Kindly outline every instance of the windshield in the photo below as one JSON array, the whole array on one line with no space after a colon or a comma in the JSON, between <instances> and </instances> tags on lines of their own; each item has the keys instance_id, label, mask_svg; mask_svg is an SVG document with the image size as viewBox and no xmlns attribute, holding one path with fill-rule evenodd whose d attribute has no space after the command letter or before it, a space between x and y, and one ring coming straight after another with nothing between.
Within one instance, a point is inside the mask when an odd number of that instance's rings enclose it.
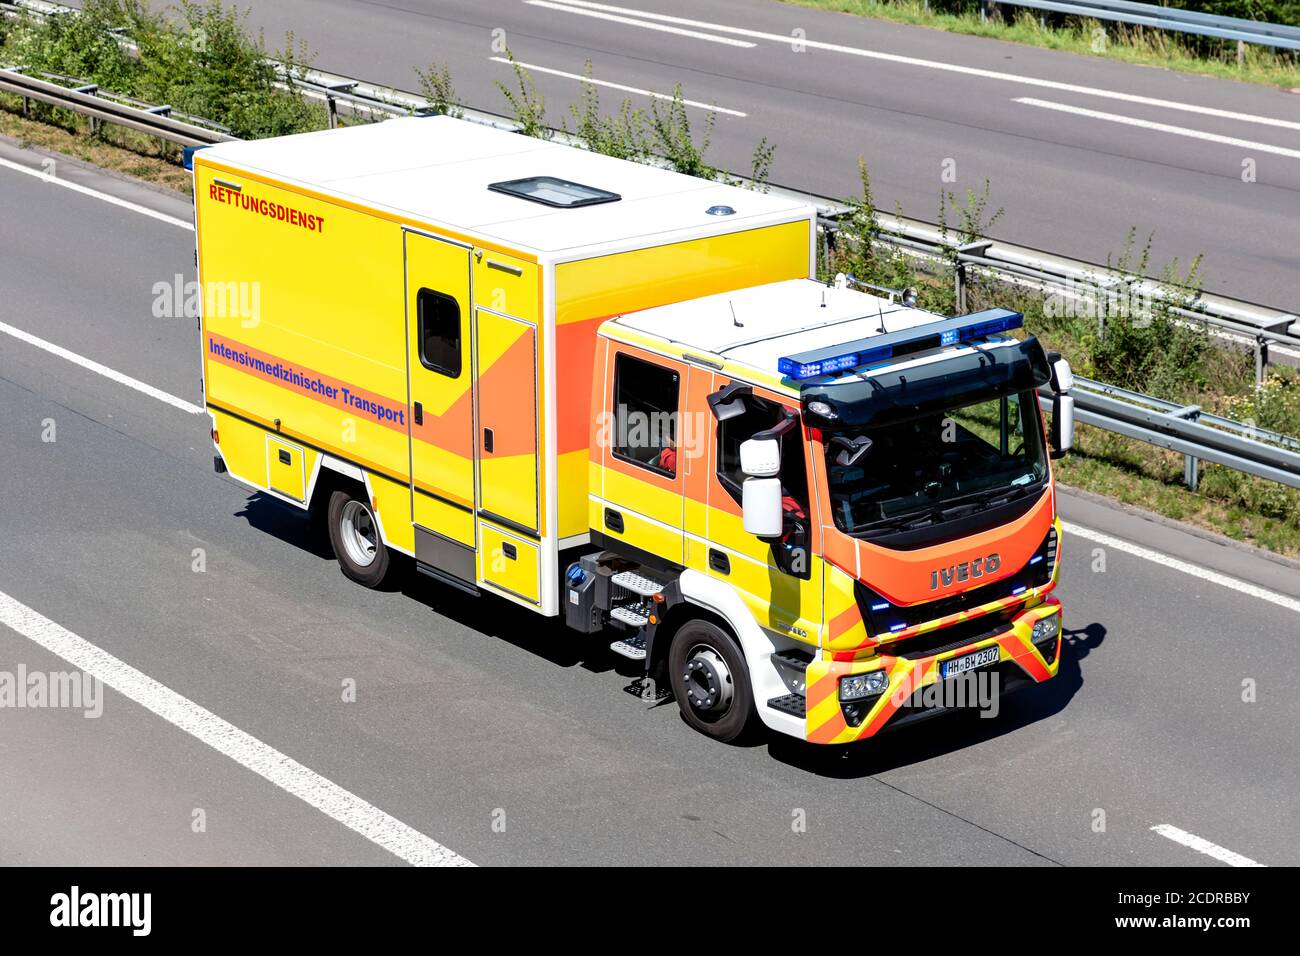
<instances>
[{"instance_id":1,"label":"windshield","mask_svg":"<svg viewBox=\"0 0 1300 956\"><path fill-rule=\"evenodd\" d=\"M835 524L847 533L893 530L929 524L976 511L1034 491L1047 476L1046 458L1035 392L1026 391L926 413L900 422L843 430L826 439L828 485Z\"/></svg>"}]
</instances>

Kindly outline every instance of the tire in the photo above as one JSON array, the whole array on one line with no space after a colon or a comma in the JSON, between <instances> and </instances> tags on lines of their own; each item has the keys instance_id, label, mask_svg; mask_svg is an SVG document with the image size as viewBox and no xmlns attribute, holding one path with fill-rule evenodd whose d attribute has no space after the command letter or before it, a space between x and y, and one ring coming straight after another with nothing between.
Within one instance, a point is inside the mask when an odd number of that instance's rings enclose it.
<instances>
[{"instance_id":1,"label":"tire","mask_svg":"<svg viewBox=\"0 0 1300 956\"><path fill-rule=\"evenodd\" d=\"M684 719L695 729L712 738L729 743L740 741L752 731L757 721L753 695L744 658L735 640L720 627L708 620L692 620L684 624L675 634L667 656L670 684Z\"/></svg>"},{"instance_id":2,"label":"tire","mask_svg":"<svg viewBox=\"0 0 1300 956\"><path fill-rule=\"evenodd\" d=\"M342 571L350 579L369 588L378 588L387 577L391 565L388 549L383 543L370 503L346 490L334 490L330 496L326 518L330 544Z\"/></svg>"}]
</instances>

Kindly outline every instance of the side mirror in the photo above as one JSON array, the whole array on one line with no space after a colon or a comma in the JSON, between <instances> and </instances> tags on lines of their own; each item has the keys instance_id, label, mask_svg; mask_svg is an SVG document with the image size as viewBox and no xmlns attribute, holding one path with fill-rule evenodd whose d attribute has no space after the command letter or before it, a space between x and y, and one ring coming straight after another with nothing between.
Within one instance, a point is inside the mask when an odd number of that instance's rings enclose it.
<instances>
[{"instance_id":1,"label":"side mirror","mask_svg":"<svg viewBox=\"0 0 1300 956\"><path fill-rule=\"evenodd\" d=\"M742 506L744 531L762 539L778 539L784 531L784 514L782 504L782 487L779 477L747 477L742 486Z\"/></svg>"},{"instance_id":2,"label":"side mirror","mask_svg":"<svg viewBox=\"0 0 1300 956\"><path fill-rule=\"evenodd\" d=\"M1064 393L1069 391L1073 388L1074 380L1071 368L1068 361L1062 358L1057 358L1052 362L1051 383L1053 390L1058 393Z\"/></svg>"},{"instance_id":3,"label":"side mirror","mask_svg":"<svg viewBox=\"0 0 1300 956\"><path fill-rule=\"evenodd\" d=\"M1052 409L1051 444L1053 448L1051 458L1055 460L1065 457L1073 445L1074 425L1074 400L1072 396L1058 393L1054 395Z\"/></svg>"},{"instance_id":4,"label":"side mirror","mask_svg":"<svg viewBox=\"0 0 1300 956\"><path fill-rule=\"evenodd\" d=\"M1051 458L1055 460L1063 458L1073 446L1074 424L1074 398L1067 393L1073 388L1074 380L1071 368L1067 360L1060 357L1059 353L1050 353L1048 357L1051 364L1051 386L1053 391L1052 420L1050 442L1052 447Z\"/></svg>"},{"instance_id":5,"label":"side mirror","mask_svg":"<svg viewBox=\"0 0 1300 956\"><path fill-rule=\"evenodd\" d=\"M740 447L740 459L741 471L750 478L775 478L780 472L781 453L779 440L772 438L752 438L743 442Z\"/></svg>"}]
</instances>

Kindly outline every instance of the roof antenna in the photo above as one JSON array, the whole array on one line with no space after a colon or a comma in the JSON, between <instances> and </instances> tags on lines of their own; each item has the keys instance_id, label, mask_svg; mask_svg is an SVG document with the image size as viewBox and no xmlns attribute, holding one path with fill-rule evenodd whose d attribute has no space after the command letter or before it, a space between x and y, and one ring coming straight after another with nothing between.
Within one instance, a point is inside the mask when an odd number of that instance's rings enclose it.
<instances>
[{"instance_id":1,"label":"roof antenna","mask_svg":"<svg viewBox=\"0 0 1300 956\"><path fill-rule=\"evenodd\" d=\"M736 315L733 302L729 299L729 306L731 310L734 327L740 328L744 327L743 323L739 322Z\"/></svg>"},{"instance_id":2,"label":"roof antenna","mask_svg":"<svg viewBox=\"0 0 1300 956\"><path fill-rule=\"evenodd\" d=\"M882 333L886 333L887 331L883 318L883 310L880 304L880 300L878 297L878 321L879 325L878 332Z\"/></svg>"}]
</instances>

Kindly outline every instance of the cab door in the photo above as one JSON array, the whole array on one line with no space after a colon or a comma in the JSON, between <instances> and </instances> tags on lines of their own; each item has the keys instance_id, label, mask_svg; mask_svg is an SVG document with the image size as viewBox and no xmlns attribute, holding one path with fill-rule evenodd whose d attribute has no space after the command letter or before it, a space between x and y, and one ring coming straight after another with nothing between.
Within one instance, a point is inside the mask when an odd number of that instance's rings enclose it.
<instances>
[{"instance_id":1,"label":"cab door","mask_svg":"<svg viewBox=\"0 0 1300 956\"><path fill-rule=\"evenodd\" d=\"M708 491L707 574L735 587L762 627L816 645L823 625L822 571L810 469L811 448L800 421L798 405L787 398L762 388L746 388L739 400L743 405L743 414L716 422ZM787 531L780 542L763 541L744 530L741 502L744 476L740 469L740 445L754 434L777 426L790 417L795 425L781 436L781 473ZM729 383L725 376L713 376L719 389Z\"/></svg>"},{"instance_id":2,"label":"cab door","mask_svg":"<svg viewBox=\"0 0 1300 956\"><path fill-rule=\"evenodd\" d=\"M470 247L409 229L404 231L411 509L417 559L467 581L474 581L477 534L475 512L472 327Z\"/></svg>"}]
</instances>

